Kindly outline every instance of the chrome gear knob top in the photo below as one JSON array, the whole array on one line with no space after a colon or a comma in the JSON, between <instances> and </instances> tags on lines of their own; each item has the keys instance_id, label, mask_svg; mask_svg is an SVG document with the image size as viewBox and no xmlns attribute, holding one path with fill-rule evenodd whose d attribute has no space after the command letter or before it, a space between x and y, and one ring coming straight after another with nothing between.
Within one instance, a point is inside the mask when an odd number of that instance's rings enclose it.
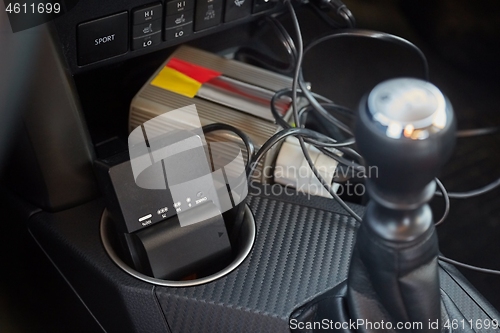
<instances>
[{"instance_id":1,"label":"chrome gear knob top","mask_svg":"<svg viewBox=\"0 0 500 333\"><path fill-rule=\"evenodd\" d=\"M443 165L451 155L455 141L455 120L451 104L439 89L429 82L413 78L398 78L385 81L377 85L360 103L359 115L355 131L356 140L359 151L365 159L366 166L371 168L368 190L371 197L388 208L408 208L415 207L429 200L435 189L434 179Z\"/></svg>"}]
</instances>

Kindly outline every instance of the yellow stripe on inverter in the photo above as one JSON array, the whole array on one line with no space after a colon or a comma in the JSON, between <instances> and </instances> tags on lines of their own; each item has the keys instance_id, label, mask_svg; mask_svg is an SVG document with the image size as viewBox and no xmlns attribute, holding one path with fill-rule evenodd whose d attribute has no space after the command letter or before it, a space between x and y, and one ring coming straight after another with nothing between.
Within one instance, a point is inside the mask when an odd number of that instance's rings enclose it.
<instances>
[{"instance_id":1,"label":"yellow stripe on inverter","mask_svg":"<svg viewBox=\"0 0 500 333\"><path fill-rule=\"evenodd\" d=\"M196 95L202 84L186 75L181 73L174 69L168 67L164 67L155 78L151 81L151 85L164 89L192 98Z\"/></svg>"}]
</instances>

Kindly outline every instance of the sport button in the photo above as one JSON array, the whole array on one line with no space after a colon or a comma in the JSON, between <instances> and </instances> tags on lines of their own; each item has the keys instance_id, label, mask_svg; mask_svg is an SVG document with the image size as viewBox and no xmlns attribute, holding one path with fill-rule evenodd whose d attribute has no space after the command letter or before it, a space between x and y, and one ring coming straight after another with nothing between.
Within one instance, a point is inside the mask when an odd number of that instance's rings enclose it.
<instances>
[{"instance_id":1,"label":"sport button","mask_svg":"<svg viewBox=\"0 0 500 333\"><path fill-rule=\"evenodd\" d=\"M128 48L128 12L124 12L87 22L79 24L77 28L78 61L78 65L83 66L101 60L122 54L127 52Z\"/></svg>"}]
</instances>

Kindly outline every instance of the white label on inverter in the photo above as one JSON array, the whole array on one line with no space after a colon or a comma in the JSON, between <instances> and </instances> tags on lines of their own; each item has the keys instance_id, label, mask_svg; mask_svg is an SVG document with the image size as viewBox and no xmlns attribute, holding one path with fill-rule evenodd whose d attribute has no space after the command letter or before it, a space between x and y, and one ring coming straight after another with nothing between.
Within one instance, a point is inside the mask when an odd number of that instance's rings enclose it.
<instances>
[{"instance_id":1,"label":"white label on inverter","mask_svg":"<svg viewBox=\"0 0 500 333\"><path fill-rule=\"evenodd\" d=\"M141 222L148 219L152 217L152 214L147 214L149 215L144 216L140 218L139 217L139 222Z\"/></svg>"}]
</instances>

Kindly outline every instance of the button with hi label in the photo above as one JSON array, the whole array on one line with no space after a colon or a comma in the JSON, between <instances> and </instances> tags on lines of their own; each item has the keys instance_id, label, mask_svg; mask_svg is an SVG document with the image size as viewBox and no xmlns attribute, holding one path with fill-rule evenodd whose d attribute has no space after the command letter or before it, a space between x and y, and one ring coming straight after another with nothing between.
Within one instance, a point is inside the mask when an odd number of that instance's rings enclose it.
<instances>
[{"instance_id":1,"label":"button with hi label","mask_svg":"<svg viewBox=\"0 0 500 333\"><path fill-rule=\"evenodd\" d=\"M133 25L136 25L154 21L159 20L161 19L162 15L162 7L161 3L157 3L159 4L151 5L138 9L134 10L133 13Z\"/></svg>"},{"instance_id":2,"label":"button with hi label","mask_svg":"<svg viewBox=\"0 0 500 333\"><path fill-rule=\"evenodd\" d=\"M167 16L182 12L184 12L193 9L195 1L193 0L173 0L175 1L171 1L167 2L166 8L166 14Z\"/></svg>"}]
</instances>

